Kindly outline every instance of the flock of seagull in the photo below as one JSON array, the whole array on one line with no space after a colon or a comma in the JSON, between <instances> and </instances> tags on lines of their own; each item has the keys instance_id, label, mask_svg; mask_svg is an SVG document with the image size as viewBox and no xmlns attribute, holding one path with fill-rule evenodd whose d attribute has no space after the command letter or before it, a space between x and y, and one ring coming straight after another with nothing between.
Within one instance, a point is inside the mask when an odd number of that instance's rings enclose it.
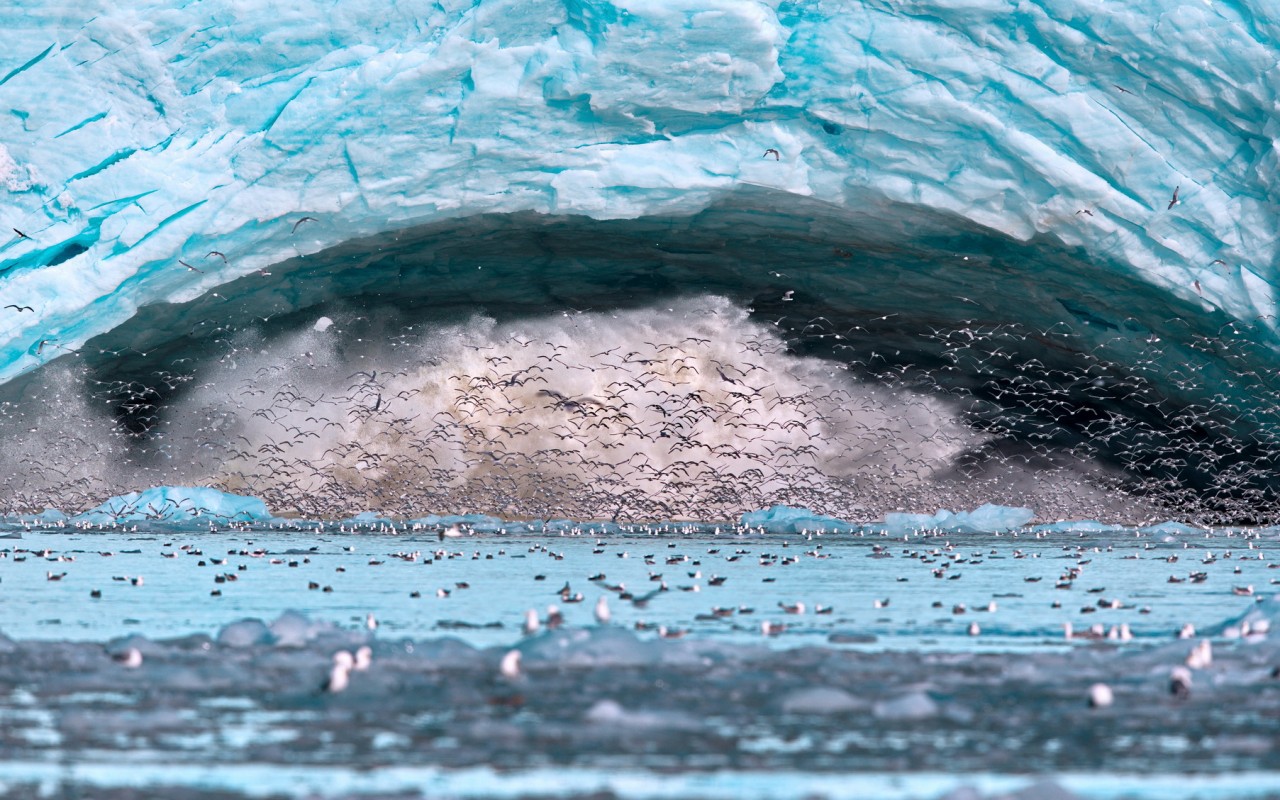
<instances>
[{"instance_id":1,"label":"flock of seagull","mask_svg":"<svg viewBox=\"0 0 1280 800\"><path fill-rule=\"evenodd\" d=\"M1188 538L1181 546L1136 538L1131 549L1094 536L1081 542L1051 543L1044 532L1030 534L1027 543L987 536L964 545L939 532L922 531L905 535L866 531L824 541L822 529L806 530L792 536L756 538L763 532L743 525L711 529L670 524L617 526L620 541L598 538L604 530L582 525L560 533L573 539L593 541L589 558L609 564L632 557L648 571L642 589L611 578L596 565L555 589L542 566L524 575L537 589L533 592L494 591L494 572L472 567L467 574L428 593L442 601L474 587L490 596L488 614L508 615L514 604L545 595L545 606L526 607L520 628L526 638L568 625L565 609L594 599L592 617L597 627L618 624L615 605L633 612L666 612L663 623L635 619L631 626L666 640L684 638L693 628L751 630L771 639L787 633L795 619L800 630L812 630L824 618L833 642L854 642L866 637L845 633L858 610L782 598L773 585L785 566L856 554L877 560L879 573L893 565L898 585L924 577L925 595L954 597L956 582L969 570L1009 570L998 562L1019 563L1024 590L1041 599L1052 597L1052 615L1061 617L1064 639L1124 644L1136 638L1129 620L1146 620L1153 606L1132 604L1123 595L1159 596L1141 582L1156 578L1149 566L1116 594L1096 586L1083 593L1071 592L1096 560L1121 558L1175 565L1183 558L1194 563L1186 578L1170 574L1165 592L1182 592L1208 581L1211 570L1231 570L1231 595L1261 602L1265 594L1239 577L1280 566L1264 556L1268 538L1257 530L1219 531L1207 545ZM530 541L517 534L477 534L461 525L373 523L276 523L265 530L241 523L209 523L209 532L249 537L222 556L206 552L202 545L164 542L158 555L213 571L211 597L220 598L243 578L258 580L256 564L268 570L307 567L327 549L323 544L279 554L256 542L263 533L322 535L322 540L342 542L342 553L330 553L310 569L331 568L336 554L339 574L348 572L344 556L357 550L344 537L363 534L391 544L405 541L379 537L379 533L440 540L436 550L402 550L369 558L367 570L387 565L486 564L508 558L545 557L549 564L564 561L567 552L551 536ZM1161 632L1144 623L1142 637L1173 637L1190 642L1185 660L1170 672L1169 692L1178 699L1190 695L1193 674L1213 664L1212 645L1188 622ZM0 550L0 571L28 561L45 570L47 583L63 585L79 556L93 557L94 551L11 546ZM934 599L935 615L950 615L971 638L986 634L977 618L998 619L997 598L1023 598L1023 592L1003 592L972 604ZM892 622L909 630L920 613L921 586L910 585L869 605L884 623L900 605L918 606ZM345 691L354 673L370 669L371 649L337 652L324 692ZM1219 636L1259 642L1269 636L1271 619L1263 616L1228 626ZM748 581L764 576L751 604L715 602L728 581ZM68 531L128 533L138 525L61 523ZM500 675L511 680L521 676L518 647L501 660ZM687 601L679 612L663 599L672 595L708 599L705 607L693 614ZM1109 686L1091 687L1089 701L1098 708L1112 704ZM137 668L143 660L134 648L115 654L124 667ZM114 576L123 587L145 587L142 574ZM1110 616L1115 621L1076 627L1071 619ZM149 556L136 548L119 553L132 565ZM335 587L308 579L306 589L331 593ZM576 570L588 549L583 541L574 548ZM362 626L372 633L380 624L371 611ZM94 601L104 598L101 585L89 589ZM481 627L502 624L473 619L465 624ZM1078 609L1066 607L1074 597L1086 600ZM652 551L629 553L627 542ZM408 597L422 598L425 591L415 588ZM97 551L103 559L118 555L113 551ZM28 522L26 531L49 528ZM831 591L817 583L806 591ZM1053 557L1072 562L1059 568ZM690 550L695 543L712 547Z\"/></svg>"},{"instance_id":2,"label":"flock of seagull","mask_svg":"<svg viewBox=\"0 0 1280 800\"><path fill-rule=\"evenodd\" d=\"M766 320L719 298L701 298L676 309L615 312L568 311L541 321L468 331L417 324L376 332L359 357L350 356L351 341L265 357L249 329L224 324L199 333L223 349L219 361L157 355L150 377L125 380L51 373L36 405L29 398L0 402L0 419L11 447L0 459L0 501L11 514L51 507L78 511L141 485L196 482L259 496L280 513L335 518L360 507L403 517L464 509L527 518L556 517L612 519L731 518L745 510L783 503L859 520L891 512L1034 498L1043 517L1182 516L1214 521L1257 520L1277 494L1263 475L1280 456L1280 439L1262 401L1278 392L1258 369L1257 348L1243 323L1228 323L1213 336L1187 329L1175 344L1130 321L1102 338L1063 322L1044 330L968 318L948 327L896 330L892 313L857 323L784 314ZM773 307L789 308L796 292L782 290Z\"/></svg>"},{"instance_id":3,"label":"flock of seagull","mask_svg":"<svg viewBox=\"0 0 1280 800\"><path fill-rule=\"evenodd\" d=\"M71 379L46 391L52 403L0 402L0 420L11 432L0 487L10 514L55 507L74 512L140 486L196 483L260 497L277 513L330 519L369 509L404 518L465 510L510 518L645 519L731 519L747 510L787 503L850 519L879 519L885 512L971 507L988 502L1034 506L1042 517L1120 519L1191 517L1209 507L1231 519L1255 517L1268 496L1256 479L1280 448L1274 432L1258 415L1256 372L1224 383L1206 404L1173 395L1210 379L1205 364L1189 363L1155 337L1114 336L1116 353L1105 344L1076 355L1077 368L1052 367L1025 352L1029 337L1064 349L1073 345L1069 327L1029 333L1023 326L979 324L919 334L941 357L942 367L912 366L898 353L856 345L859 326L841 330L824 318L795 323L752 321L725 301L711 299L689 311L578 312L535 325L449 329L412 325L379 338L380 354L356 357L321 342L290 356L267 356L228 330L221 363L198 366L186 358L160 364L149 382L93 379L85 392ZM1240 336L1188 345L1220 352ZM830 359L795 355L806 348L827 348ZM354 321L311 337L340 336Z\"/></svg>"}]
</instances>

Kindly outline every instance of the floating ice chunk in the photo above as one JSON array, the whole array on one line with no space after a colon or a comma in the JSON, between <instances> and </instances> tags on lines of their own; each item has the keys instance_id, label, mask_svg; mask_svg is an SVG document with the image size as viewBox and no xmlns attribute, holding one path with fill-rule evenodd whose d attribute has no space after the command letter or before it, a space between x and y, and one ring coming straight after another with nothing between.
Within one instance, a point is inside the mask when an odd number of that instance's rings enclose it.
<instances>
[{"instance_id":1,"label":"floating ice chunk","mask_svg":"<svg viewBox=\"0 0 1280 800\"><path fill-rule=\"evenodd\" d=\"M425 517L414 519L407 521L410 526L432 527L439 526L443 527L462 526L479 533L496 533L505 531L513 524L496 517L480 514L446 515L442 516L433 514ZM527 523L523 526L531 530L536 530L532 523ZM573 523L579 525L582 523Z\"/></svg>"},{"instance_id":2,"label":"floating ice chunk","mask_svg":"<svg viewBox=\"0 0 1280 800\"><path fill-rule=\"evenodd\" d=\"M939 711L937 703L926 693L917 691L892 699L875 703L873 707L873 713L878 719L887 720L923 720L937 715Z\"/></svg>"},{"instance_id":3,"label":"floating ice chunk","mask_svg":"<svg viewBox=\"0 0 1280 800\"><path fill-rule=\"evenodd\" d=\"M274 636L276 644L283 647L302 647L308 642L311 626L310 620L299 612L287 610L269 626L270 633Z\"/></svg>"},{"instance_id":4,"label":"floating ice chunk","mask_svg":"<svg viewBox=\"0 0 1280 800\"><path fill-rule=\"evenodd\" d=\"M416 656L434 664L457 667L476 666L484 662L484 654L454 636L410 644L411 652Z\"/></svg>"},{"instance_id":5,"label":"floating ice chunk","mask_svg":"<svg viewBox=\"0 0 1280 800\"><path fill-rule=\"evenodd\" d=\"M999 800L1079 800L1079 796L1050 781L1040 781L1007 795L1001 795Z\"/></svg>"},{"instance_id":6,"label":"floating ice chunk","mask_svg":"<svg viewBox=\"0 0 1280 800\"><path fill-rule=\"evenodd\" d=\"M324 633L334 631L333 627L330 623L314 622L303 613L293 610L287 610L268 626L270 638L278 647L303 647Z\"/></svg>"},{"instance_id":7,"label":"floating ice chunk","mask_svg":"<svg viewBox=\"0 0 1280 800\"><path fill-rule=\"evenodd\" d=\"M56 509L47 508L38 514L34 515L24 515L18 519L21 522L28 522L43 525L56 525L67 521L69 517L61 511Z\"/></svg>"},{"instance_id":8,"label":"floating ice chunk","mask_svg":"<svg viewBox=\"0 0 1280 800\"><path fill-rule=\"evenodd\" d=\"M741 524L748 527L760 527L772 533L798 533L803 530L847 531L856 530L859 526L836 518L818 514L806 508L776 505L768 509L749 512L742 515Z\"/></svg>"},{"instance_id":9,"label":"floating ice chunk","mask_svg":"<svg viewBox=\"0 0 1280 800\"><path fill-rule=\"evenodd\" d=\"M1227 630L1234 628L1239 631L1239 635L1250 641L1256 641L1266 638L1273 628L1280 624L1280 594L1275 594L1256 601L1244 613L1211 630L1215 632L1225 634Z\"/></svg>"},{"instance_id":10,"label":"floating ice chunk","mask_svg":"<svg viewBox=\"0 0 1280 800\"><path fill-rule=\"evenodd\" d=\"M1026 525L1035 515L1031 509L1022 507L1010 507L986 504L968 512L952 512L948 510L940 510L933 515L893 513L886 515L883 525L892 534L904 534L912 531L929 529L960 533L992 533L1009 531Z\"/></svg>"},{"instance_id":11,"label":"floating ice chunk","mask_svg":"<svg viewBox=\"0 0 1280 800\"><path fill-rule=\"evenodd\" d=\"M188 525L201 525L209 519L221 521L267 521L273 518L263 501L257 498L232 494L206 487L155 487L147 490L113 497L98 506L75 517L73 521L100 524L131 522L143 522Z\"/></svg>"},{"instance_id":12,"label":"floating ice chunk","mask_svg":"<svg viewBox=\"0 0 1280 800\"><path fill-rule=\"evenodd\" d=\"M394 521L390 518L371 511L366 511L341 521L343 523L348 525L369 527L374 526L394 524Z\"/></svg>"},{"instance_id":13,"label":"floating ice chunk","mask_svg":"<svg viewBox=\"0 0 1280 800\"><path fill-rule=\"evenodd\" d=\"M589 628L562 628L529 638L519 648L530 662L540 661L555 662L577 666L626 665L641 665L661 663L691 663L700 659L695 645L691 642L643 641L630 631L618 626L600 626Z\"/></svg>"},{"instance_id":14,"label":"floating ice chunk","mask_svg":"<svg viewBox=\"0 0 1280 800\"><path fill-rule=\"evenodd\" d=\"M1167 542L1178 536L1202 535L1204 530L1184 523L1173 521L1166 521L1161 523L1139 529L1141 533L1149 535L1163 537Z\"/></svg>"},{"instance_id":15,"label":"floating ice chunk","mask_svg":"<svg viewBox=\"0 0 1280 800\"><path fill-rule=\"evenodd\" d=\"M269 627L259 619L245 619L229 624L219 631L216 642L220 645L233 648L246 648L275 643L275 637Z\"/></svg>"},{"instance_id":16,"label":"floating ice chunk","mask_svg":"<svg viewBox=\"0 0 1280 800\"><path fill-rule=\"evenodd\" d=\"M802 714L836 714L847 713L864 709L867 705L842 689L824 686L798 690L790 693L784 698L781 705L784 712Z\"/></svg>"},{"instance_id":17,"label":"floating ice chunk","mask_svg":"<svg viewBox=\"0 0 1280 800\"><path fill-rule=\"evenodd\" d=\"M1123 526L1112 525L1094 520L1074 520L1034 525L1029 528L1029 532L1040 533L1103 533L1122 530Z\"/></svg>"},{"instance_id":18,"label":"floating ice chunk","mask_svg":"<svg viewBox=\"0 0 1280 800\"><path fill-rule=\"evenodd\" d=\"M586 721L597 725L644 729L657 728L683 728L694 727L697 723L690 717L683 714L661 711L636 711L628 710L612 699L603 699L592 705L583 716Z\"/></svg>"},{"instance_id":19,"label":"floating ice chunk","mask_svg":"<svg viewBox=\"0 0 1280 800\"><path fill-rule=\"evenodd\" d=\"M135 635L112 640L105 645L106 653L116 660L130 651L136 651L145 656L158 656L164 653L166 649L163 645L158 644L142 636Z\"/></svg>"}]
</instances>

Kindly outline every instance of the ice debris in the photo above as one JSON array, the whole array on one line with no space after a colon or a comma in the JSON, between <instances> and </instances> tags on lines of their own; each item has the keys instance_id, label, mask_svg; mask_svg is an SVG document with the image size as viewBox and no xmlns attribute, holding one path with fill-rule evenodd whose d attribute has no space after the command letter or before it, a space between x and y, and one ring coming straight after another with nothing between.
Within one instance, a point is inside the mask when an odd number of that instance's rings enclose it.
<instances>
[{"instance_id":1,"label":"ice debris","mask_svg":"<svg viewBox=\"0 0 1280 800\"><path fill-rule=\"evenodd\" d=\"M110 524L130 522L168 523L184 525L212 520L220 523L233 522L267 522L273 518L262 500L202 487L155 487L146 490L113 497L92 509L74 517L73 521L91 524Z\"/></svg>"}]
</instances>

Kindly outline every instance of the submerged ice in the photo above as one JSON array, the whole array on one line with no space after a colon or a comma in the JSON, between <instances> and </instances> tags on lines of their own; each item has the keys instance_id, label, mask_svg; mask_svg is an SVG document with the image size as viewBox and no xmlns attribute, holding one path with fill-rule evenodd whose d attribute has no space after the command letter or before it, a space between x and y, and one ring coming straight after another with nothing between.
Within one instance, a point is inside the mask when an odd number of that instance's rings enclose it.
<instances>
[{"instance_id":1,"label":"submerged ice","mask_svg":"<svg viewBox=\"0 0 1280 800\"><path fill-rule=\"evenodd\" d=\"M822 3L544 1L261 6L47 3L0 12L0 208L12 237L1 243L0 378L8 380L7 418L7 502L26 511L51 503L83 511L113 494L190 480L237 491L319 498L398 471L388 439L428 435L440 403L401 402L395 420L421 415L414 433L379 430L382 419L345 419L321 470L313 453L281 472L277 423L315 434L288 414L232 395L225 369L250 363L272 392L292 391L298 335L366 315L387 347L422 323L443 339L524 341L567 312L607 350L642 351L645 335L578 314L634 313L655 323L689 296L723 298L753 325L769 324L790 355L827 359L855 382L823 378L820 395L875 384L876 416L911 408L909 422L938 430L928 454L912 438L865 462L873 482L906 490L962 469L980 485L925 503L938 487L876 499L867 514L1022 503L980 487L1030 495L1065 484L1068 500L1027 504L1043 516L1104 516L1117 484L1191 517L1264 519L1278 494L1266 468L1280 453L1275 423L1275 22L1256 4L875 1L834 9ZM407 474L387 498L365 492L341 512L542 511L466 491L493 456L466 443L442 450L447 475ZM848 453L787 451L752 469L819 469L822 487L884 439L866 437ZM766 476L754 496L684 499L729 516L782 501L848 515L855 501L829 506L775 492ZM404 359L345 341L333 372L405 372ZM389 391L354 400L371 408L449 377L450 367L412 365ZM614 455L597 446L585 456L646 458L658 475L680 459L630 439ZM737 390L707 371L713 348L692 357L708 407ZM646 477L623 476L649 514L671 506ZM792 362L767 373L794 390L819 368ZM551 392L599 399L599 388L565 372ZM536 424L517 459L546 451L551 419ZM617 513L619 490L578 506L593 517ZM697 338L734 342L748 323L736 319ZM426 504L405 501L421 484L454 487ZM503 495L526 499L540 489L528 479ZM479 369L485 365L435 344L435 352ZM141 467L116 475L104 466L123 459ZM504 420L487 419L476 434L491 437ZM1140 502L1127 518L1151 518Z\"/></svg>"},{"instance_id":2,"label":"submerged ice","mask_svg":"<svg viewBox=\"0 0 1280 800\"><path fill-rule=\"evenodd\" d=\"M1026 511L990 508L927 520L941 529L842 526L801 509L776 508L752 518L757 526L813 525L783 533L714 525L516 524L482 535L443 519L397 526L371 515L340 523L248 523L205 515L206 529L177 529L166 520L134 519L123 525L0 523L0 592L8 612L0 637L1 797L161 795L172 798L526 796L543 770L554 769L545 797L607 791L618 797L904 797L973 797L960 788L1055 781L1086 797L1267 797L1280 767L1272 740L1280 692L1280 652L1273 631L1280 605L1268 592L1275 562L1275 530L1128 529L1092 523L1007 531ZM228 510L244 501L172 487L129 500L163 508L220 500ZM1085 774L1109 779L1092 787L1079 783Z\"/></svg>"}]
</instances>

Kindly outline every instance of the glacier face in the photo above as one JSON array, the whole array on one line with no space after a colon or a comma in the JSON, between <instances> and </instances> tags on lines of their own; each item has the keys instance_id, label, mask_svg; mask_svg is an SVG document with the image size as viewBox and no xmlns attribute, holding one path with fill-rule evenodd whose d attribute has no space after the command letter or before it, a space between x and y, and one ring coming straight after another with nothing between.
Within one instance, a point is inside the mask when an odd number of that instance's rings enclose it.
<instances>
[{"instance_id":1,"label":"glacier face","mask_svg":"<svg viewBox=\"0 0 1280 800\"><path fill-rule=\"evenodd\" d=\"M19 307L0 314L0 378L9 380L77 351L86 360L127 351L171 352L240 320L322 308L342 298L383 294L428 305L528 313L559 307L609 307L698 292L726 295L802 337L807 321L822 315L861 323L863 360L937 361L940 350L923 333L1021 324L1021 358L1072 364L1104 347L1110 360L1138 372L1153 340L1167 347L1152 379L1170 405L1204 416L1228 376L1231 418L1244 408L1254 431L1268 424L1266 373L1275 362L1277 24L1261 3L936 0L932 2L774 3L739 0L548 1L544 2L294 3L285 8L249 3L20 3L0 12L0 190L9 238L0 248L0 298ZM831 343L809 339L800 348L833 357ZM1248 346L1223 347L1224 329Z\"/></svg>"},{"instance_id":2,"label":"glacier face","mask_svg":"<svg viewBox=\"0 0 1280 800\"><path fill-rule=\"evenodd\" d=\"M293 4L288 11L264 4L18 3L4 13L0 95L10 111L0 119L6 224L31 236L8 241L0 253L4 299L36 309L0 320L0 375L11 377L49 357L37 345L49 337L70 348L125 321L141 305L193 298L254 270L354 238L457 216L523 210L611 219L696 212L745 184L764 186L852 210L875 200L938 211L1022 242L1048 235L1092 260L1192 302L1198 280L1207 303L1241 319L1274 316L1271 282L1275 250L1276 21L1255 4L1023 2L996 0L843 4L838 3L654 2L548 2Z\"/></svg>"}]
</instances>

